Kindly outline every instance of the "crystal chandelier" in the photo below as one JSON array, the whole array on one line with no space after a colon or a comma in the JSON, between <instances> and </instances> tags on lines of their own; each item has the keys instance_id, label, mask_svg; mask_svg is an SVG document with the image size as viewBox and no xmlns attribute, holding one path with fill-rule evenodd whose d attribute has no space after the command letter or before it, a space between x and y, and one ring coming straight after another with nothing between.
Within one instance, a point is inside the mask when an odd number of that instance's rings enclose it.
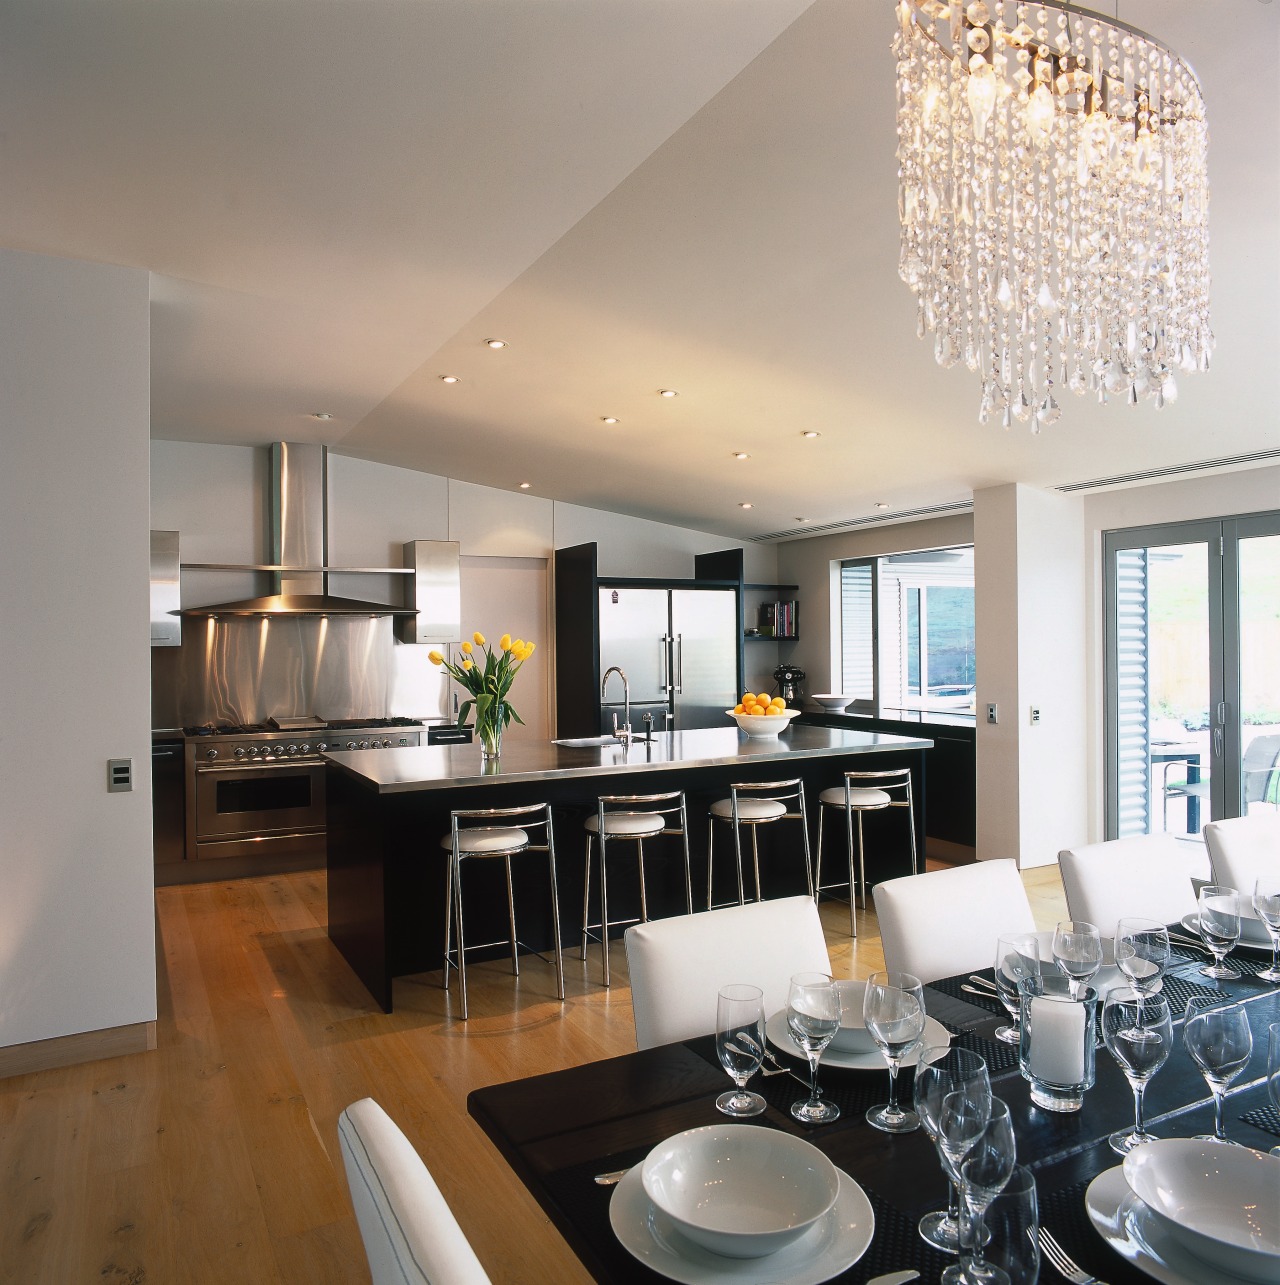
<instances>
[{"instance_id":1,"label":"crystal chandelier","mask_svg":"<svg viewBox=\"0 0 1280 1285\"><path fill-rule=\"evenodd\" d=\"M961 362L982 377L979 420L1031 421L1034 432L1060 418L1059 390L1165 403L1177 397L1174 370L1207 370L1214 340L1209 324L1207 129L1201 90L1193 71L1165 46L1127 25L1066 3L1025 4L995 0L898 0L897 58L900 275L917 296L919 337L933 331L936 360L945 368Z\"/></svg>"}]
</instances>

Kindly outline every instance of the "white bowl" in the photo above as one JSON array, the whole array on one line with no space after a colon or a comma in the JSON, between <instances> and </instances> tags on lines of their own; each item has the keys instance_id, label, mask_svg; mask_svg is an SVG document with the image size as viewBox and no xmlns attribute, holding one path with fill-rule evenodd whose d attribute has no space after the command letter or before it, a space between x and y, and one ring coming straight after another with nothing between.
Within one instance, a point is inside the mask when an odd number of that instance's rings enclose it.
<instances>
[{"instance_id":1,"label":"white bowl","mask_svg":"<svg viewBox=\"0 0 1280 1285\"><path fill-rule=\"evenodd\" d=\"M1247 1148L1185 1139L1167 1139L1145 1144L1126 1155L1122 1168L1129 1187L1182 1247L1201 1261L1247 1280L1272 1285L1280 1278L1280 1159Z\"/></svg>"},{"instance_id":2,"label":"white bowl","mask_svg":"<svg viewBox=\"0 0 1280 1285\"><path fill-rule=\"evenodd\" d=\"M828 712L836 713L844 711L851 702L852 698L843 694L814 694L809 698L819 704Z\"/></svg>"},{"instance_id":3,"label":"white bowl","mask_svg":"<svg viewBox=\"0 0 1280 1285\"><path fill-rule=\"evenodd\" d=\"M831 1049L851 1053L874 1052L877 1046L865 1025L863 1014L863 999L866 987L866 980L836 980L836 987L841 996L841 1012L840 1027L830 1043Z\"/></svg>"},{"instance_id":4,"label":"white bowl","mask_svg":"<svg viewBox=\"0 0 1280 1285\"><path fill-rule=\"evenodd\" d=\"M794 709L786 709L776 714L766 715L756 715L738 714L731 710L724 711L736 720L739 726L749 737L758 738L776 737L789 726L790 721L802 712Z\"/></svg>"},{"instance_id":5,"label":"white bowl","mask_svg":"<svg viewBox=\"0 0 1280 1285\"><path fill-rule=\"evenodd\" d=\"M641 1176L646 1195L690 1240L715 1253L738 1259L763 1257L797 1239L833 1207L839 1191L839 1176L831 1161L805 1140L764 1126L724 1124L691 1129L659 1143L643 1162Z\"/></svg>"}]
</instances>

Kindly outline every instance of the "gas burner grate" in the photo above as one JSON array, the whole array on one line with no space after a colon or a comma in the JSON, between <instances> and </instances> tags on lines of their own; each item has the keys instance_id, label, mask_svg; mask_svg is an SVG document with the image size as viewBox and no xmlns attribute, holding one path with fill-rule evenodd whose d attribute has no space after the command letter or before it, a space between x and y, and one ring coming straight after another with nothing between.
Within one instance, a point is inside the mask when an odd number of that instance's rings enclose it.
<instances>
[{"instance_id":1,"label":"gas burner grate","mask_svg":"<svg viewBox=\"0 0 1280 1285\"><path fill-rule=\"evenodd\" d=\"M266 732L272 730L262 724L241 725L229 724L206 724L198 726L183 727L183 734L188 737L203 737L229 735L247 735Z\"/></svg>"}]
</instances>

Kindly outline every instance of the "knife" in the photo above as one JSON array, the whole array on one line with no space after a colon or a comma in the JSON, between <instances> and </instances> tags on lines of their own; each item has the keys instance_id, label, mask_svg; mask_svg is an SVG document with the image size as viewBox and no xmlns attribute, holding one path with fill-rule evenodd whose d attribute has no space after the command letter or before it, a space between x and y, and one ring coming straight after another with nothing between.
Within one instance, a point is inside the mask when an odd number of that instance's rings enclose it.
<instances>
[{"instance_id":1,"label":"knife","mask_svg":"<svg viewBox=\"0 0 1280 1285\"><path fill-rule=\"evenodd\" d=\"M868 1281L866 1285L905 1285L905 1283L919 1278L920 1272L913 1269L907 1269L878 1276Z\"/></svg>"}]
</instances>

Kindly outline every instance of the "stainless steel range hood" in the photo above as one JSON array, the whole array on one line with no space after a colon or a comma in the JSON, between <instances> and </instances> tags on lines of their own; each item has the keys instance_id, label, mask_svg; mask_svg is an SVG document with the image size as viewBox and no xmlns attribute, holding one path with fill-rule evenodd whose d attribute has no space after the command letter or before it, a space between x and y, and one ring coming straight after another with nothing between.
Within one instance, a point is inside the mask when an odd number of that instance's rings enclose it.
<instances>
[{"instance_id":1,"label":"stainless steel range hood","mask_svg":"<svg viewBox=\"0 0 1280 1285\"><path fill-rule=\"evenodd\" d=\"M235 616L313 616L416 617L417 610L328 594L327 493L327 447L315 444L278 442L270 446L271 475L269 549L275 591L272 595L185 609L181 614L188 617Z\"/></svg>"}]
</instances>

